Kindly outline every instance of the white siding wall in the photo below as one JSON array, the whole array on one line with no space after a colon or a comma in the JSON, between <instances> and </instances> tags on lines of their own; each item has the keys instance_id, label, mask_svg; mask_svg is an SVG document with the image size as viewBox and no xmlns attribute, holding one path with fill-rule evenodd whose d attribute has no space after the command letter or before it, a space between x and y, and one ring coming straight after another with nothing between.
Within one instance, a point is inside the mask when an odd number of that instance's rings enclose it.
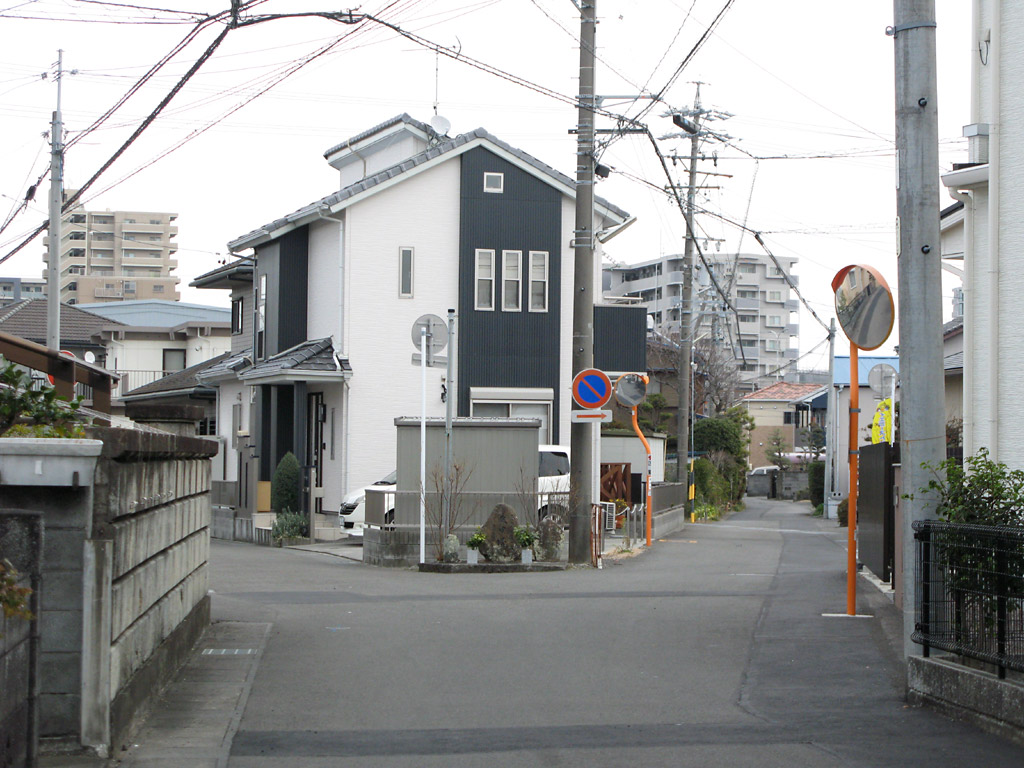
<instances>
[{"instance_id":1,"label":"white siding wall","mask_svg":"<svg viewBox=\"0 0 1024 768\"><path fill-rule=\"evenodd\" d=\"M108 342L108 368L114 368L115 357L118 370L162 371L163 363L163 349L184 349L186 353L186 368L210 359L230 350L231 340L227 330L222 335L209 337L193 337L186 340L162 338L135 338L129 337L120 341Z\"/></svg>"},{"instance_id":2,"label":"white siding wall","mask_svg":"<svg viewBox=\"0 0 1024 768\"><path fill-rule=\"evenodd\" d=\"M414 349L411 339L411 326L420 315L431 313L446 318L447 309L457 307L460 189L460 163L456 160L437 166L358 203L347 211L344 237L347 264L345 294L345 344L353 370L349 402L350 412L348 442L348 489L372 483L396 468L396 437L394 417L420 414L420 369L410 364ZM413 299L398 299L398 248L405 246L415 248ZM444 368L431 368L427 375L428 416L444 416L445 408L439 397ZM336 509L336 502L325 496L325 505Z\"/></svg>"},{"instance_id":3,"label":"white siding wall","mask_svg":"<svg viewBox=\"0 0 1024 768\"><path fill-rule=\"evenodd\" d=\"M572 367L573 297L575 251L570 246L572 240L575 221L575 200L563 196L561 223L562 233L561 286L560 349L560 362L559 381L564 384L556 393L559 403L559 443L566 446L570 445L570 413L572 406L571 384L574 373ZM600 260L595 260L595 271L600 272ZM599 288L595 296L601 296Z\"/></svg>"}]
</instances>

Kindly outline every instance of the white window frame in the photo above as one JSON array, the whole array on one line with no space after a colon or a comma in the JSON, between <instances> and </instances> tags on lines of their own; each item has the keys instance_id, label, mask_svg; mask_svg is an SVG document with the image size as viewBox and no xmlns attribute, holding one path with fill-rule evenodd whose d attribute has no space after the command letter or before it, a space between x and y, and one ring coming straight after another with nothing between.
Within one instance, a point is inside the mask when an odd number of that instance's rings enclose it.
<instances>
[{"instance_id":1,"label":"white window frame","mask_svg":"<svg viewBox=\"0 0 1024 768\"><path fill-rule=\"evenodd\" d=\"M415 248L402 246L404 247L399 247L398 282L398 294L400 298L412 298L414 291ZM407 255L409 261L408 268L409 281L408 282L408 291L403 290L404 261Z\"/></svg>"},{"instance_id":2,"label":"white window frame","mask_svg":"<svg viewBox=\"0 0 1024 768\"><path fill-rule=\"evenodd\" d=\"M528 295L528 307L530 312L547 312L549 300L550 260L550 254L546 251L529 251ZM533 299L533 286L535 282L543 282L544 287L543 298L543 306L535 307ZM534 268L534 258L540 256L543 260L543 277L538 279L534 277L533 266Z\"/></svg>"},{"instance_id":3,"label":"white window frame","mask_svg":"<svg viewBox=\"0 0 1024 768\"><path fill-rule=\"evenodd\" d=\"M770 327L783 327L783 324L781 315L768 315L766 325Z\"/></svg>"},{"instance_id":4,"label":"white window frame","mask_svg":"<svg viewBox=\"0 0 1024 768\"><path fill-rule=\"evenodd\" d=\"M781 345L779 339L765 339L765 347L766 351L775 351L773 352L781 351Z\"/></svg>"},{"instance_id":5,"label":"white window frame","mask_svg":"<svg viewBox=\"0 0 1024 768\"><path fill-rule=\"evenodd\" d=\"M484 193L502 194L504 190L504 174L497 172L484 172L483 187ZM497 180L497 187L492 187L487 182Z\"/></svg>"},{"instance_id":6,"label":"white window frame","mask_svg":"<svg viewBox=\"0 0 1024 768\"><path fill-rule=\"evenodd\" d=\"M514 250L502 250L502 297L501 308L503 312L522 312L522 305L523 270L522 263L522 251ZM509 277L508 269L514 266L515 270L515 277ZM509 282L515 282L514 294L509 289ZM514 306L509 306L509 298L514 298Z\"/></svg>"},{"instance_id":7,"label":"white window frame","mask_svg":"<svg viewBox=\"0 0 1024 768\"><path fill-rule=\"evenodd\" d=\"M494 282L495 284L495 270L496 254L494 249L476 249L474 260L474 308L479 311L494 311L495 297ZM480 303L480 280L489 280L490 284L489 297L489 305L483 307ZM490 277L486 278L481 278L480 273L481 257L486 255L489 259L490 263Z\"/></svg>"},{"instance_id":8,"label":"white window frame","mask_svg":"<svg viewBox=\"0 0 1024 768\"><path fill-rule=\"evenodd\" d=\"M771 302L782 302L782 291L769 291L767 295L767 300Z\"/></svg>"}]
</instances>

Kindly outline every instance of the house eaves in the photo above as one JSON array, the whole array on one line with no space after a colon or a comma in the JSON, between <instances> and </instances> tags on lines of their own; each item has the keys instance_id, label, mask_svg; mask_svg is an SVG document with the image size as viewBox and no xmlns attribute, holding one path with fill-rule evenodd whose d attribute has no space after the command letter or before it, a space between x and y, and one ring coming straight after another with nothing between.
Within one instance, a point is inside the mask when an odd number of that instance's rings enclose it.
<instances>
[{"instance_id":1,"label":"house eaves","mask_svg":"<svg viewBox=\"0 0 1024 768\"><path fill-rule=\"evenodd\" d=\"M229 289L241 285L252 285L253 262L245 260L237 260L226 265L199 276L189 283L189 287L204 288L214 288Z\"/></svg>"},{"instance_id":2,"label":"house eaves","mask_svg":"<svg viewBox=\"0 0 1024 768\"><path fill-rule=\"evenodd\" d=\"M989 163L984 163L963 168L941 175L941 181L947 188L954 189L968 188L977 186L988 183L989 177Z\"/></svg>"},{"instance_id":3,"label":"house eaves","mask_svg":"<svg viewBox=\"0 0 1024 768\"><path fill-rule=\"evenodd\" d=\"M354 204L479 146L485 146L500 157L575 200L575 183L571 178L524 152L502 141L481 127L473 131L443 141L397 164L361 180L228 243L228 248L233 252L255 247L276 239L293 230L319 219L322 214L335 214ZM599 197L595 197L595 212L614 223L620 224L630 217L626 211Z\"/></svg>"},{"instance_id":4,"label":"house eaves","mask_svg":"<svg viewBox=\"0 0 1024 768\"><path fill-rule=\"evenodd\" d=\"M187 387L174 390L165 390L157 392L151 392L135 394L126 394L119 397L119 400L125 402L132 402L145 400L166 399L171 397L186 396L196 399L211 400L215 399L216 395L216 390L212 387L199 385L191 387Z\"/></svg>"}]
</instances>

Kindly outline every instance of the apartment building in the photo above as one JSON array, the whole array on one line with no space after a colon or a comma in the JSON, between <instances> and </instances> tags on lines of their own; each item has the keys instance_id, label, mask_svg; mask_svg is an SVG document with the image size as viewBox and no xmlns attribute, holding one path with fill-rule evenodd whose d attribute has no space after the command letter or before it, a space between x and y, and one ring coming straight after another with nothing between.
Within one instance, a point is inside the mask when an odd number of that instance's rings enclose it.
<instances>
[{"instance_id":1,"label":"apartment building","mask_svg":"<svg viewBox=\"0 0 1024 768\"><path fill-rule=\"evenodd\" d=\"M178 232L175 213L134 211L87 211L80 205L64 215L61 242L60 299L71 304L154 299L179 300L178 279L170 273L177 267L175 238ZM49 237L43 240L48 248ZM48 262L48 250L43 260Z\"/></svg>"},{"instance_id":2,"label":"apartment building","mask_svg":"<svg viewBox=\"0 0 1024 768\"><path fill-rule=\"evenodd\" d=\"M713 338L732 351L737 365L742 390L755 390L782 380L796 381L795 365L785 366L797 359L799 333L798 302L783 274L784 269L796 286L798 278L792 273L798 259L779 257L780 268L765 255L741 254L709 260L716 281L728 295L735 313L726 307L705 268L699 262L694 272L693 311L697 317L695 339ZM670 339L679 339L683 309L684 259L682 253L636 264L607 266L604 270L603 283L606 298L637 302L647 309L649 328Z\"/></svg>"},{"instance_id":3,"label":"apartment building","mask_svg":"<svg viewBox=\"0 0 1024 768\"><path fill-rule=\"evenodd\" d=\"M11 277L0 277L0 307L20 301L24 299L41 298L46 297L46 285L45 280L39 280Z\"/></svg>"}]
</instances>

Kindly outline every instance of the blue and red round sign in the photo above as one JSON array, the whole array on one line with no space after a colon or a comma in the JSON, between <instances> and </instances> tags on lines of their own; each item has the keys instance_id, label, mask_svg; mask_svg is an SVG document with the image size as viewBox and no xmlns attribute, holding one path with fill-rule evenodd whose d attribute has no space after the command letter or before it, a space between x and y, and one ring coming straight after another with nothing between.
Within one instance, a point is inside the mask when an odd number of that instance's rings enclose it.
<instances>
[{"instance_id":1,"label":"blue and red round sign","mask_svg":"<svg viewBox=\"0 0 1024 768\"><path fill-rule=\"evenodd\" d=\"M582 408L593 409L601 408L610 400L613 390L610 380L604 372L597 369L587 369L578 373L574 378L572 384L572 395L575 402Z\"/></svg>"}]
</instances>

